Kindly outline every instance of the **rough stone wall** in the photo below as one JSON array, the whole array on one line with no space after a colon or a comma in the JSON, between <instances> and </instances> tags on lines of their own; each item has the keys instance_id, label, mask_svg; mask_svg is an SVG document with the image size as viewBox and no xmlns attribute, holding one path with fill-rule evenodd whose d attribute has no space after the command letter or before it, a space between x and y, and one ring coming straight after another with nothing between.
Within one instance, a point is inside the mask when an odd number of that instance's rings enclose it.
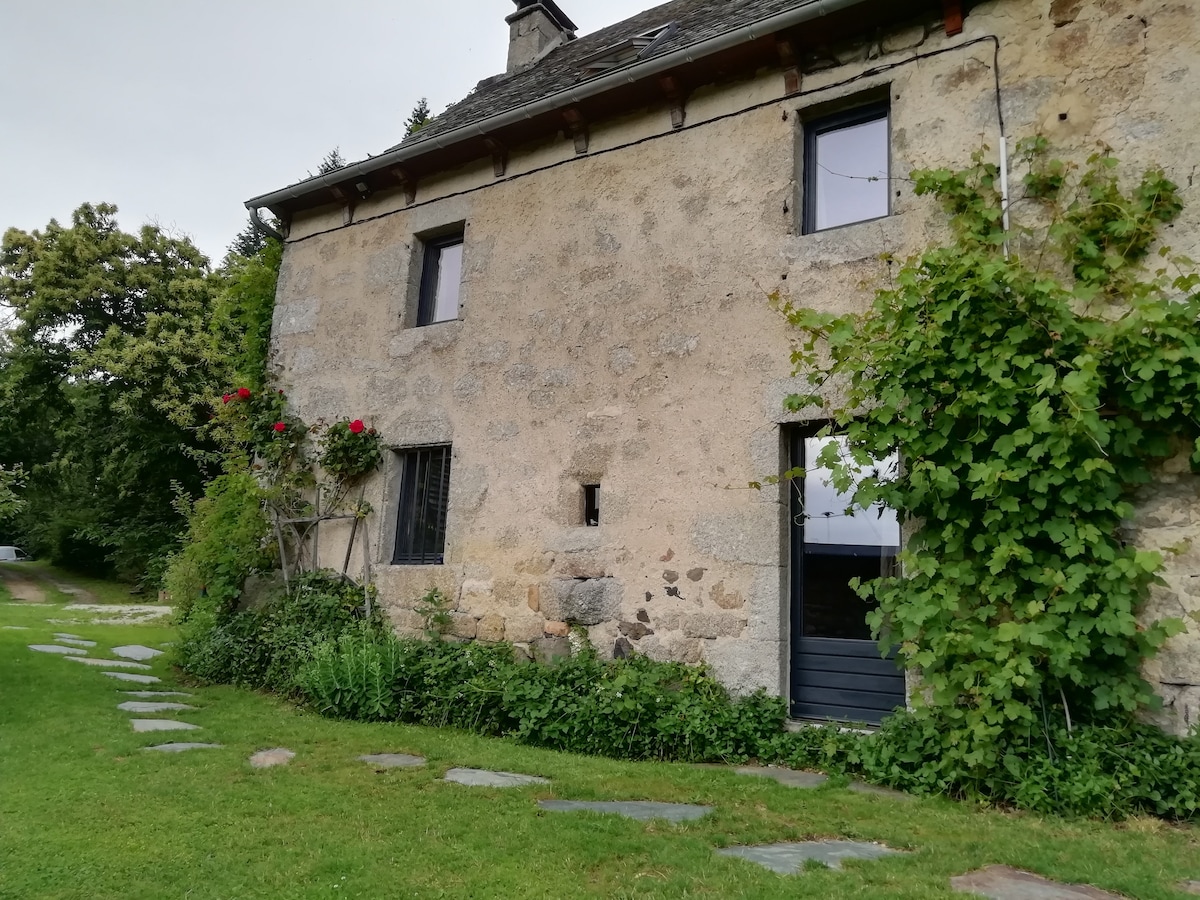
<instances>
[{"instance_id":1,"label":"rough stone wall","mask_svg":"<svg viewBox=\"0 0 1200 900\"><path fill-rule=\"evenodd\" d=\"M891 105L892 173L900 177L916 166L960 165L980 146L999 147L992 44L984 40L933 57L925 54L995 34L1000 38L1002 101L1011 141L1040 130L1064 153L1085 155L1104 140L1130 168L1163 164L1192 203L1172 233L1175 249L1198 256L1200 206L1189 184L1200 158L1200 20L1195 2L999 0L972 8L963 35L948 39L936 23L920 24L805 57L801 95L785 99L783 75L768 67L753 79L699 89L689 100L687 129L672 131L666 107L636 111L617 122L592 124L591 153L578 157L562 137L512 151L508 175L495 180L489 160L421 184L413 207L397 192L361 204L350 228L333 206L296 219L283 263L274 331L275 367L304 418L363 417L395 448L451 442L454 450L445 566L390 566L397 473L394 455L371 487L373 552L382 600L400 631L419 629L412 603L433 585L453 599L453 634L481 640L509 640L540 654L560 651L570 621L584 626L603 653L635 649L652 657L706 662L733 689L787 692L787 519L782 490L751 491L744 485L782 467L782 398L790 391L788 335L766 300L775 289L818 309L862 308L890 272L880 253L904 257L945 234L941 213L896 182L890 217L811 235L797 233L799 123L812 107L886 89ZM456 222L466 222L461 321L412 329L420 260L417 234ZM1174 473L1147 502L1140 542L1190 542L1200 531L1192 515L1196 486L1192 477ZM1200 623L1150 671L1181 716L1196 718ZM1198 569L1188 552L1172 557L1166 574L1174 596L1196 608L1188 577ZM602 484L601 526L583 526L581 484ZM330 560L345 552L336 528L321 531ZM1170 535L1152 524L1155 504L1172 506Z\"/></svg>"}]
</instances>

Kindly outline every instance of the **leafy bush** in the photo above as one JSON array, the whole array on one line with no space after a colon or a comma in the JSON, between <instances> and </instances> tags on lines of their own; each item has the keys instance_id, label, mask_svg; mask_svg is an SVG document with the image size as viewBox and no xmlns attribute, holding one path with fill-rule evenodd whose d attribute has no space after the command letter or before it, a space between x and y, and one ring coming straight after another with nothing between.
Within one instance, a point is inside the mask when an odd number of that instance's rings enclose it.
<instances>
[{"instance_id":1,"label":"leafy bush","mask_svg":"<svg viewBox=\"0 0 1200 900\"><path fill-rule=\"evenodd\" d=\"M198 615L205 620L199 625L202 630L224 622L232 612L240 597L247 576L271 568L273 558L266 548L270 527L261 505L262 491L253 475L246 471L219 476L208 483L204 496L195 505L190 516L187 540L168 565L163 584L176 605L182 624Z\"/></svg>"},{"instance_id":2,"label":"leafy bush","mask_svg":"<svg viewBox=\"0 0 1200 900\"><path fill-rule=\"evenodd\" d=\"M758 762L857 777L913 792L975 798L1050 814L1112 818L1145 813L1180 819L1195 818L1200 804L1200 738L1178 739L1139 724L1052 729L1048 740L1003 745L1004 765L979 778L953 755L939 754L945 726L932 716L899 712L873 733L828 724L784 731L785 702L761 692L736 700L701 667L654 662L642 657L602 662L590 649L546 667L516 660L509 645L459 644L399 638L378 628L358 626L314 647L295 681L301 695L324 714L351 719L456 727L550 749L635 760Z\"/></svg>"},{"instance_id":3,"label":"leafy bush","mask_svg":"<svg viewBox=\"0 0 1200 900\"><path fill-rule=\"evenodd\" d=\"M309 573L298 578L289 589L260 606L234 613L219 622L207 616L184 629L176 655L181 668L192 676L207 681L270 689L287 695L296 692L296 676L310 659L314 647L325 642L336 642L347 630L360 629L377 637L382 628L377 617L367 622L363 620L361 586L329 573Z\"/></svg>"}]
</instances>

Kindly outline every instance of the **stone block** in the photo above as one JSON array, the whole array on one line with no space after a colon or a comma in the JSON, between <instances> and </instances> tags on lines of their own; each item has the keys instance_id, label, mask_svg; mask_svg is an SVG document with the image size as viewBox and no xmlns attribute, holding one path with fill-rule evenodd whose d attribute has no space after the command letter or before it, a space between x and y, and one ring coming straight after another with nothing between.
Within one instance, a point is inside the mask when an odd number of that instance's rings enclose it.
<instances>
[{"instance_id":1,"label":"stone block","mask_svg":"<svg viewBox=\"0 0 1200 900\"><path fill-rule=\"evenodd\" d=\"M505 620L504 633L504 640L515 643L520 642L531 642L539 639L543 636L545 621L541 615L524 615L522 616L511 616Z\"/></svg>"},{"instance_id":2,"label":"stone block","mask_svg":"<svg viewBox=\"0 0 1200 900\"><path fill-rule=\"evenodd\" d=\"M889 53L916 48L926 40L926 31L924 25L915 25L892 33L884 37L881 42L881 46L884 53Z\"/></svg>"},{"instance_id":3,"label":"stone block","mask_svg":"<svg viewBox=\"0 0 1200 900\"><path fill-rule=\"evenodd\" d=\"M755 565L778 565L782 557L781 547L782 543L778 509L772 504L757 504L750 507L715 512L697 519L692 526L690 535L693 546L700 553L718 560Z\"/></svg>"},{"instance_id":4,"label":"stone block","mask_svg":"<svg viewBox=\"0 0 1200 900\"><path fill-rule=\"evenodd\" d=\"M745 600L739 592L726 590L724 581L718 581L710 590L710 598L715 605L724 610L741 609L745 604Z\"/></svg>"},{"instance_id":5,"label":"stone block","mask_svg":"<svg viewBox=\"0 0 1200 900\"><path fill-rule=\"evenodd\" d=\"M469 639L475 639L478 629L478 620L472 615L465 613L450 613L450 619L449 634L455 637Z\"/></svg>"},{"instance_id":6,"label":"stone block","mask_svg":"<svg viewBox=\"0 0 1200 900\"><path fill-rule=\"evenodd\" d=\"M715 678L736 696L748 695L761 687L772 694L782 694L784 690L786 666L786 643L780 642L723 639L702 642L704 661L708 663Z\"/></svg>"},{"instance_id":7,"label":"stone block","mask_svg":"<svg viewBox=\"0 0 1200 900\"><path fill-rule=\"evenodd\" d=\"M644 624L640 622L621 622L618 627L621 634L631 640L639 640L648 635L653 635L654 631Z\"/></svg>"},{"instance_id":8,"label":"stone block","mask_svg":"<svg viewBox=\"0 0 1200 900\"><path fill-rule=\"evenodd\" d=\"M616 579L606 577L582 579L559 579L554 582L551 595L542 599L543 612L549 619L573 624L592 625L611 620L618 616L623 595L623 586Z\"/></svg>"},{"instance_id":9,"label":"stone block","mask_svg":"<svg viewBox=\"0 0 1200 900\"><path fill-rule=\"evenodd\" d=\"M566 638L570 632L570 626L567 622L551 621L544 621L543 628L543 633L550 636Z\"/></svg>"},{"instance_id":10,"label":"stone block","mask_svg":"<svg viewBox=\"0 0 1200 900\"><path fill-rule=\"evenodd\" d=\"M695 638L738 637L744 630L747 623L745 619L713 614L701 614L688 616L684 619L683 628L685 636Z\"/></svg>"},{"instance_id":11,"label":"stone block","mask_svg":"<svg viewBox=\"0 0 1200 900\"><path fill-rule=\"evenodd\" d=\"M533 658L539 663L549 663L555 660L571 656L571 647L568 639L564 637L544 637L532 643Z\"/></svg>"},{"instance_id":12,"label":"stone block","mask_svg":"<svg viewBox=\"0 0 1200 900\"><path fill-rule=\"evenodd\" d=\"M504 640L506 621L501 615L492 614L484 616L477 622L475 638L480 641L495 643Z\"/></svg>"},{"instance_id":13,"label":"stone block","mask_svg":"<svg viewBox=\"0 0 1200 900\"><path fill-rule=\"evenodd\" d=\"M529 586L527 596L527 604L529 608L534 611L540 611L540 586L535 584Z\"/></svg>"}]
</instances>

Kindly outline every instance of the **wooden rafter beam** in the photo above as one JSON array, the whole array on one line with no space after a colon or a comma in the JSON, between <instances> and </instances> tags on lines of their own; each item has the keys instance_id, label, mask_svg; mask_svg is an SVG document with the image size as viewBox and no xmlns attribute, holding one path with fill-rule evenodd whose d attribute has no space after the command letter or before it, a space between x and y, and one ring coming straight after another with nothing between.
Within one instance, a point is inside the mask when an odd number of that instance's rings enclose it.
<instances>
[{"instance_id":1,"label":"wooden rafter beam","mask_svg":"<svg viewBox=\"0 0 1200 900\"><path fill-rule=\"evenodd\" d=\"M943 10L945 29L947 36L955 36L962 33L964 26L964 16L962 0L943 0Z\"/></svg>"},{"instance_id":2,"label":"wooden rafter beam","mask_svg":"<svg viewBox=\"0 0 1200 900\"><path fill-rule=\"evenodd\" d=\"M673 75L664 75L659 78L659 85L669 105L671 115L672 127L677 129L684 125L686 117L686 100L689 93L682 85L678 78Z\"/></svg>"},{"instance_id":3,"label":"wooden rafter beam","mask_svg":"<svg viewBox=\"0 0 1200 900\"><path fill-rule=\"evenodd\" d=\"M785 38L778 38L776 42L776 49L783 70L785 94L790 95L800 92L802 78L798 60L793 43Z\"/></svg>"},{"instance_id":4,"label":"wooden rafter beam","mask_svg":"<svg viewBox=\"0 0 1200 900\"><path fill-rule=\"evenodd\" d=\"M492 156L494 171L494 176L498 178L504 176L506 173L509 157L509 152L507 147L504 143L497 139L492 137L485 137L482 141Z\"/></svg>"},{"instance_id":5,"label":"wooden rafter beam","mask_svg":"<svg viewBox=\"0 0 1200 900\"><path fill-rule=\"evenodd\" d=\"M588 122L578 107L570 107L562 111L562 117L568 132L573 139L576 154L584 154L588 152L590 137Z\"/></svg>"},{"instance_id":6,"label":"wooden rafter beam","mask_svg":"<svg viewBox=\"0 0 1200 900\"><path fill-rule=\"evenodd\" d=\"M410 205L415 202L417 186L417 179L411 175L409 171L399 166L394 166L389 171L392 176L396 179L405 193L406 204Z\"/></svg>"}]
</instances>

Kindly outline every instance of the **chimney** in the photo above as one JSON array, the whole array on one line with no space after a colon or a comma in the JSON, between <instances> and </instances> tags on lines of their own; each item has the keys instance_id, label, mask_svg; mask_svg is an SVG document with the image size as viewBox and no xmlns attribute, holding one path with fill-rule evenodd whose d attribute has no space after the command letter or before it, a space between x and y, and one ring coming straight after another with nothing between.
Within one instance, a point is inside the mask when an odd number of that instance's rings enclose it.
<instances>
[{"instance_id":1,"label":"chimney","mask_svg":"<svg viewBox=\"0 0 1200 900\"><path fill-rule=\"evenodd\" d=\"M558 45L575 39L577 27L562 11L553 0L513 0L518 10L505 19L510 26L510 38L507 71L510 75L530 66L548 52Z\"/></svg>"}]
</instances>

